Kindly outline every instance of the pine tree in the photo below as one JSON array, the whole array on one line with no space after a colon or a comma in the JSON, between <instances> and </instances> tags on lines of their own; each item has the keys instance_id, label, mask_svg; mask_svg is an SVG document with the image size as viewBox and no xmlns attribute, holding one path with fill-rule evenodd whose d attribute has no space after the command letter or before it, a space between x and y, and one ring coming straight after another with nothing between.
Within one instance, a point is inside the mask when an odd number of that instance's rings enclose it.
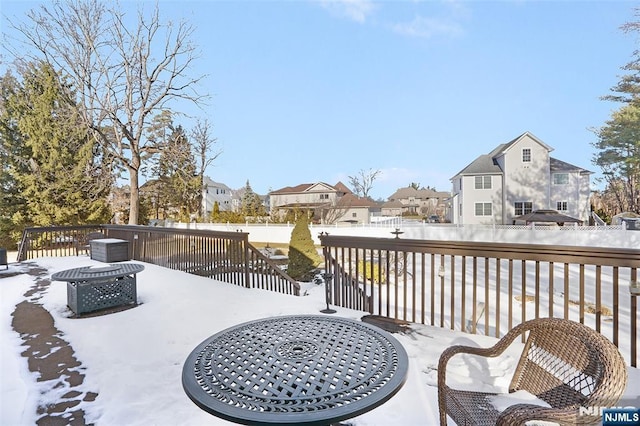
<instances>
[{"instance_id":1,"label":"pine tree","mask_svg":"<svg viewBox=\"0 0 640 426\"><path fill-rule=\"evenodd\" d=\"M255 218L259 216L264 216L266 213L265 209L259 196L252 189L248 180L247 180L244 193L242 197L241 204L241 213L246 217L251 218Z\"/></svg>"},{"instance_id":2,"label":"pine tree","mask_svg":"<svg viewBox=\"0 0 640 426\"><path fill-rule=\"evenodd\" d=\"M15 160L25 157L20 153L25 151L24 146L16 121L10 115L7 103L9 98L15 94L19 87L19 83L11 73L7 72L6 76L0 77L0 247L14 247L24 227L21 218L26 217L26 201L22 195L22 187L19 181L15 176L20 173L24 173L28 171L26 163Z\"/></svg>"},{"instance_id":3,"label":"pine tree","mask_svg":"<svg viewBox=\"0 0 640 426\"><path fill-rule=\"evenodd\" d=\"M304 281L309 280L311 271L320 264L321 259L317 252L310 233L308 220L306 212L300 212L295 225L292 231L289 247L289 262L287 272L293 279Z\"/></svg>"},{"instance_id":4,"label":"pine tree","mask_svg":"<svg viewBox=\"0 0 640 426\"><path fill-rule=\"evenodd\" d=\"M593 162L601 168L604 180L606 184L605 193L614 195L609 199L615 199L615 206L613 210L618 212L629 211L640 213L640 51L636 50L633 54L633 60L621 68L626 73L621 76L619 81L611 90L611 94L602 97L603 100L623 103L617 111L613 111L610 118L602 128L594 130L598 140L592 145L599 151L594 155ZM625 33L640 33L640 21L634 21L621 26ZM640 9L636 9L636 18L640 17Z\"/></svg>"},{"instance_id":5,"label":"pine tree","mask_svg":"<svg viewBox=\"0 0 640 426\"><path fill-rule=\"evenodd\" d=\"M191 214L199 211L198 203L200 198L201 189L199 177L196 171L196 166L191 145L182 127L178 126L174 128L170 126L172 132L161 147L161 154L155 171L161 183L160 191L169 204L180 211L180 219L188 221Z\"/></svg>"},{"instance_id":6,"label":"pine tree","mask_svg":"<svg viewBox=\"0 0 640 426\"><path fill-rule=\"evenodd\" d=\"M23 72L21 86L7 97L2 116L2 123L14 122L20 137L4 142L13 146L13 163L23 166L10 169L21 188L21 196L26 200L26 209L22 215L14 215L14 223L19 221L23 225L66 225L108 222L111 215L106 200L111 180L110 174L100 163L101 159L95 144L79 121L73 101L74 95L69 88L59 84L59 78L50 66L42 63L29 65Z\"/></svg>"},{"instance_id":7,"label":"pine tree","mask_svg":"<svg viewBox=\"0 0 640 426\"><path fill-rule=\"evenodd\" d=\"M629 211L640 213L640 102L632 102L613 112L612 117L602 128L597 131L598 141L592 145L600 151L594 157L594 163L601 168L607 185L606 192L614 195L618 212Z\"/></svg>"}]
</instances>

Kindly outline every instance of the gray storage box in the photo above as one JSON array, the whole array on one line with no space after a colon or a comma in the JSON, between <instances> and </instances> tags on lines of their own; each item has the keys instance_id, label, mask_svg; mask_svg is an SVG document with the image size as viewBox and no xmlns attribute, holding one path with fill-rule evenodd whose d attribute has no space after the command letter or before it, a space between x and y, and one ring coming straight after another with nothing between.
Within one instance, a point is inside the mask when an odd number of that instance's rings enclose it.
<instances>
[{"instance_id":1,"label":"gray storage box","mask_svg":"<svg viewBox=\"0 0 640 426\"><path fill-rule=\"evenodd\" d=\"M90 241L91 247L91 259L107 263L123 261L129 260L129 252L128 241L117 239L107 238L105 239L98 239Z\"/></svg>"}]
</instances>

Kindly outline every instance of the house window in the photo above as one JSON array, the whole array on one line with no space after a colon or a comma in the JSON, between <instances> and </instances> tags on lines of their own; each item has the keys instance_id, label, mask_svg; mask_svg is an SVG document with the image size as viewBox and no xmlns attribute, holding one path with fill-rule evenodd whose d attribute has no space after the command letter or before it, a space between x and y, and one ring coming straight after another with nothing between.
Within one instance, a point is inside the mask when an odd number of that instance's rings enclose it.
<instances>
[{"instance_id":1,"label":"house window","mask_svg":"<svg viewBox=\"0 0 640 426\"><path fill-rule=\"evenodd\" d=\"M523 148L522 151L522 162L531 162L531 149L529 148Z\"/></svg>"},{"instance_id":2,"label":"house window","mask_svg":"<svg viewBox=\"0 0 640 426\"><path fill-rule=\"evenodd\" d=\"M355 212L353 212L352 215L353 218L356 218L357 217L357 213Z\"/></svg>"},{"instance_id":3,"label":"house window","mask_svg":"<svg viewBox=\"0 0 640 426\"><path fill-rule=\"evenodd\" d=\"M328 199L329 199L329 194L320 194L320 198L321 200Z\"/></svg>"},{"instance_id":4,"label":"house window","mask_svg":"<svg viewBox=\"0 0 640 426\"><path fill-rule=\"evenodd\" d=\"M475 203L475 215L478 216L491 216L492 214L492 203L490 202L478 202L480 203Z\"/></svg>"},{"instance_id":5,"label":"house window","mask_svg":"<svg viewBox=\"0 0 640 426\"><path fill-rule=\"evenodd\" d=\"M475 179L475 189L491 189L492 179L491 181L491 176L476 176Z\"/></svg>"},{"instance_id":6,"label":"house window","mask_svg":"<svg viewBox=\"0 0 640 426\"><path fill-rule=\"evenodd\" d=\"M518 216L530 213L532 212L532 202L515 202L515 215Z\"/></svg>"},{"instance_id":7,"label":"house window","mask_svg":"<svg viewBox=\"0 0 640 426\"><path fill-rule=\"evenodd\" d=\"M566 201L558 201L556 204L556 210L559 211L567 211L568 209L568 205Z\"/></svg>"},{"instance_id":8,"label":"house window","mask_svg":"<svg viewBox=\"0 0 640 426\"><path fill-rule=\"evenodd\" d=\"M556 185L567 185L569 182L569 174L567 173L557 173L553 174L553 184Z\"/></svg>"}]
</instances>

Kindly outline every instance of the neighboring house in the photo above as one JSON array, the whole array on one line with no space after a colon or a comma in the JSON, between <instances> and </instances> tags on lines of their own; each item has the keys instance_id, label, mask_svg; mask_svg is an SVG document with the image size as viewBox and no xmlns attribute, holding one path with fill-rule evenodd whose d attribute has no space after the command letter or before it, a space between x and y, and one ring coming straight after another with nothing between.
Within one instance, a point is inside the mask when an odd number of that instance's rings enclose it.
<instances>
[{"instance_id":1,"label":"neighboring house","mask_svg":"<svg viewBox=\"0 0 640 426\"><path fill-rule=\"evenodd\" d=\"M341 222L364 224L369 224L371 215L379 215L381 210L380 204L368 198L359 197L352 193L348 193L341 198L334 210L337 214L335 215L337 220Z\"/></svg>"},{"instance_id":2,"label":"neighboring house","mask_svg":"<svg viewBox=\"0 0 640 426\"><path fill-rule=\"evenodd\" d=\"M406 207L402 202L398 200L388 201L382 204L381 209L381 216L402 216L403 212L405 211Z\"/></svg>"},{"instance_id":3,"label":"neighboring house","mask_svg":"<svg viewBox=\"0 0 640 426\"><path fill-rule=\"evenodd\" d=\"M220 211L232 211L232 199L233 191L226 185L222 183L212 181L209 177L205 176L204 178L202 194L202 204L203 214L205 218L208 218L212 212L215 202L218 203Z\"/></svg>"},{"instance_id":4,"label":"neighboring house","mask_svg":"<svg viewBox=\"0 0 640 426\"><path fill-rule=\"evenodd\" d=\"M458 224L511 224L514 217L529 213L535 210L556 210L563 214L579 219L588 223L590 210L590 176L592 172L553 158L549 154L553 149L528 131L507 143L500 145L488 154L479 157L451 178L453 189L451 222Z\"/></svg>"},{"instance_id":5,"label":"neighboring house","mask_svg":"<svg viewBox=\"0 0 640 426\"><path fill-rule=\"evenodd\" d=\"M389 197L387 202L382 205L382 216L416 215L425 216L436 215L443 219L447 217L448 213L448 202L451 195L447 192L441 192L430 189L417 189L413 187L405 187L397 190L394 194Z\"/></svg>"},{"instance_id":6,"label":"neighboring house","mask_svg":"<svg viewBox=\"0 0 640 426\"><path fill-rule=\"evenodd\" d=\"M314 214L314 221L325 223L347 222L352 223L369 223L371 214L379 211L379 206L373 201L355 196L350 189L340 182L333 186L323 182L317 182L309 184L302 184L292 187L286 187L269 193L269 204L272 211L284 216L288 210L311 210Z\"/></svg>"}]
</instances>

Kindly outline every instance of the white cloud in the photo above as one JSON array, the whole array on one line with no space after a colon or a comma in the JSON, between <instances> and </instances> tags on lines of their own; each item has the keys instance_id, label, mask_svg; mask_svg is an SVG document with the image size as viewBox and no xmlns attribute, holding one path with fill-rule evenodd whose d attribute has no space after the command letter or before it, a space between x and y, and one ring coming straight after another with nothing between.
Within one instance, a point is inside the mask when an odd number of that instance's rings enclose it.
<instances>
[{"instance_id":1,"label":"white cloud","mask_svg":"<svg viewBox=\"0 0 640 426\"><path fill-rule=\"evenodd\" d=\"M364 23L367 19L375 10L375 6L372 0L320 0L320 5L334 15L350 19L359 23Z\"/></svg>"},{"instance_id":2,"label":"white cloud","mask_svg":"<svg viewBox=\"0 0 640 426\"><path fill-rule=\"evenodd\" d=\"M417 16L410 22L393 24L391 28L397 33L407 36L423 38L431 38L437 36L444 36L448 37L453 36L461 36L464 32L462 26L458 23L450 19L445 18L441 19L437 18L430 18L421 16Z\"/></svg>"}]
</instances>

